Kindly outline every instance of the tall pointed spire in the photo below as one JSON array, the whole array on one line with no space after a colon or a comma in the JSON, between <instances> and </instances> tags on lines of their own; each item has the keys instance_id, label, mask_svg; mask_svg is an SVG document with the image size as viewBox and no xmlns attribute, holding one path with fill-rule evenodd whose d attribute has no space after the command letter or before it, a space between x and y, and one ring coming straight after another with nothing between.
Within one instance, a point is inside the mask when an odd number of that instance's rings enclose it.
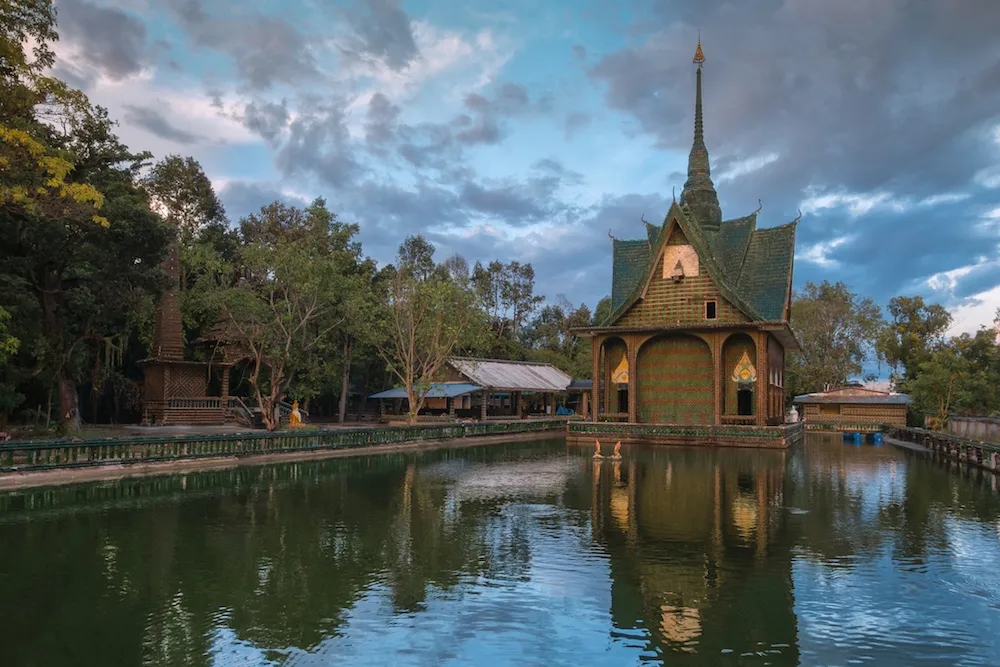
<instances>
[{"instance_id":1,"label":"tall pointed spire","mask_svg":"<svg viewBox=\"0 0 1000 667\"><path fill-rule=\"evenodd\" d=\"M705 60L699 38L693 62L697 65L696 78L696 94L694 132L694 140L689 156L688 177L681 195L680 203L689 207L695 214L703 229L713 232L718 230L722 217L717 195L711 178L708 152L704 143L702 109L702 66Z\"/></svg>"}]
</instances>

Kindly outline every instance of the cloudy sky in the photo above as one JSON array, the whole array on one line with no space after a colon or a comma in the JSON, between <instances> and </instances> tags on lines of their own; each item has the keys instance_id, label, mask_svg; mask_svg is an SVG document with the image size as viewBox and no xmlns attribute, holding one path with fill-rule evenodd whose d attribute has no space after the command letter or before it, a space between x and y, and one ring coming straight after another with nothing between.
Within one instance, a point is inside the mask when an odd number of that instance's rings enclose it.
<instances>
[{"instance_id":1,"label":"cloudy sky","mask_svg":"<svg viewBox=\"0 0 1000 667\"><path fill-rule=\"evenodd\" d=\"M532 262L541 294L592 304L610 292L610 233L620 238L642 237L642 220L663 221L674 189L681 190L692 135L694 71L691 60L700 29L704 50L705 136L725 218L747 215L762 203L759 226L784 224L800 213L794 282L842 279L883 304L895 294L921 294L954 310L956 334L990 322L1000 300L1000 3L995 0L631 0L117 0L59 0L58 74L109 108L130 148L195 156L210 175L233 221L276 198L298 205L321 195L343 219L359 222L366 253L385 263L406 235L421 232L438 246L441 258L456 252L470 259Z\"/></svg>"}]
</instances>

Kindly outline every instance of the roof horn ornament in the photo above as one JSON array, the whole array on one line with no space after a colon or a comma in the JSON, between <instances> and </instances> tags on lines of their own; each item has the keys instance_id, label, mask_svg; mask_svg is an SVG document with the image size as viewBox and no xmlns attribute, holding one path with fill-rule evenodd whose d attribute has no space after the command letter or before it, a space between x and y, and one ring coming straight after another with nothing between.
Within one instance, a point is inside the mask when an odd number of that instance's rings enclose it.
<instances>
[{"instance_id":1,"label":"roof horn ornament","mask_svg":"<svg viewBox=\"0 0 1000 667\"><path fill-rule=\"evenodd\" d=\"M609 238L614 241L618 240L617 239L617 238L613 236L610 229L609 228L608 234Z\"/></svg>"},{"instance_id":2,"label":"roof horn ornament","mask_svg":"<svg viewBox=\"0 0 1000 667\"><path fill-rule=\"evenodd\" d=\"M754 211L754 215L758 214L762 208L762 203L760 199L758 199L759 206L757 207L759 208Z\"/></svg>"},{"instance_id":3,"label":"roof horn ornament","mask_svg":"<svg viewBox=\"0 0 1000 667\"><path fill-rule=\"evenodd\" d=\"M802 216L802 213L800 209L797 209L798 213L798 216L791 222L796 223L801 219Z\"/></svg>"}]
</instances>

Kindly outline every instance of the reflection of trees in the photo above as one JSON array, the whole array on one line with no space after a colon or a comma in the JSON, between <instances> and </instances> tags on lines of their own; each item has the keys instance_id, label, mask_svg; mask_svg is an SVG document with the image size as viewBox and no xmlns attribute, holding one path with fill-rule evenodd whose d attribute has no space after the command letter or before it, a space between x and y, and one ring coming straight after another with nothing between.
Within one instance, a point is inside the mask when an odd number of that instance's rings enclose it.
<instances>
[{"instance_id":1,"label":"reflection of trees","mask_svg":"<svg viewBox=\"0 0 1000 667\"><path fill-rule=\"evenodd\" d=\"M951 550L946 525L948 517L955 516L977 521L993 521L1000 512L1000 499L984 484L973 484L933 461L917 461L922 455L909 452L903 454L891 447L855 446L845 444L839 434L827 435L811 434L809 443L791 455L785 486L788 506L809 510L808 520L800 518L793 522L797 542L816 557L830 561L891 548L894 557L906 560L925 558L930 550Z\"/></svg>"},{"instance_id":2,"label":"reflection of trees","mask_svg":"<svg viewBox=\"0 0 1000 667\"><path fill-rule=\"evenodd\" d=\"M452 502L448 484L421 476L422 465L456 459L466 466L497 459L530 458L552 450L549 443L435 452L421 456L372 457L261 468L246 468L173 478L122 481L132 492L103 492L91 486L65 489L48 498L29 501L51 509L28 515L15 511L26 499L6 504L7 514L0 517L0 595L5 612L0 634L13 665L73 664L83 651L98 664L209 665L219 632L231 630L237 639L262 648L275 660L287 646L308 650L341 628L347 612L369 588L387 586L396 610L418 610L431 588L447 589L482 574L522 577L530 558L525 523L510 513L501 497ZM75 495L101 512L71 510L66 501Z\"/></svg>"},{"instance_id":3,"label":"reflection of trees","mask_svg":"<svg viewBox=\"0 0 1000 667\"><path fill-rule=\"evenodd\" d=\"M993 522L1000 513L1000 498L983 484L970 483L937 463L911 462L890 448L853 447L837 442L786 451L627 448L624 461L591 461L589 448L564 461L551 443L526 444L272 466L0 495L0 633L5 665L78 664L81 655L98 664L208 665L212 650L247 650L281 661L289 650L312 651L327 638L347 631L347 621L361 600L387 601L395 614L423 610L439 595L461 596L468 586L526 581L542 538L579 535L581 552L606 554L610 566L612 635L640 641L670 662L715 663L723 651L778 650L765 658L776 665L798 662L791 576L792 550L823 562L884 550L901 559L918 559L948 545L950 517Z\"/></svg>"}]
</instances>

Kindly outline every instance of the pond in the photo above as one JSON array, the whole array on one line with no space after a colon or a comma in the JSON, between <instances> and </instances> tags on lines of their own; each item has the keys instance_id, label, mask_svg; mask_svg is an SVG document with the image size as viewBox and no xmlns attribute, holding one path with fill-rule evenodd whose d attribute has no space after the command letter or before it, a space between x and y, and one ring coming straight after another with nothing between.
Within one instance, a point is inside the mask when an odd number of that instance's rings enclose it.
<instances>
[{"instance_id":1,"label":"pond","mask_svg":"<svg viewBox=\"0 0 1000 667\"><path fill-rule=\"evenodd\" d=\"M548 441L299 463L0 494L0 663L7 665L630 665L971 665L1000 663L1000 498L988 473L958 472L913 452L814 437L786 451L624 447L622 461L592 461L591 450Z\"/></svg>"}]
</instances>

